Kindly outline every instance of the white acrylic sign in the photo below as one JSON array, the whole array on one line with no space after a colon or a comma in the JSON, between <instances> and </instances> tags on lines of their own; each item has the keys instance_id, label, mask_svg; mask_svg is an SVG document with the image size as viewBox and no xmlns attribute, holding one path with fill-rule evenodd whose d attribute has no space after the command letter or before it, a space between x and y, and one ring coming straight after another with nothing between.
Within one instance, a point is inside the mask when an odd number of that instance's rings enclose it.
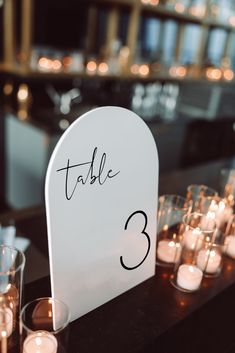
<instances>
[{"instance_id":1,"label":"white acrylic sign","mask_svg":"<svg viewBox=\"0 0 235 353\"><path fill-rule=\"evenodd\" d=\"M72 321L135 286L155 274L156 221L158 190L158 155L154 139L146 124L134 113L126 109L117 107L103 107L91 111L79 118L68 128L59 141L54 151L49 164L46 177L46 203L52 296L66 302L70 308Z\"/></svg>"}]
</instances>

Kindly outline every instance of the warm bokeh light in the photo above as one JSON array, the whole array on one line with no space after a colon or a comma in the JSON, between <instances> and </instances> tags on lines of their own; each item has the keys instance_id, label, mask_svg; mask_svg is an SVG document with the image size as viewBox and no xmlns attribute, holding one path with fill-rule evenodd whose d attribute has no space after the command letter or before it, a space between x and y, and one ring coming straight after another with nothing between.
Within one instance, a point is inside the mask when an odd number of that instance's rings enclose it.
<instances>
[{"instance_id":1,"label":"warm bokeh light","mask_svg":"<svg viewBox=\"0 0 235 353\"><path fill-rule=\"evenodd\" d=\"M65 67L69 67L72 63L72 58L69 56L65 56L63 59L63 64Z\"/></svg>"},{"instance_id":2,"label":"warm bokeh light","mask_svg":"<svg viewBox=\"0 0 235 353\"><path fill-rule=\"evenodd\" d=\"M95 61L89 61L87 64L86 69L87 67L87 72L90 73L95 73L97 68L97 65Z\"/></svg>"},{"instance_id":3,"label":"warm bokeh light","mask_svg":"<svg viewBox=\"0 0 235 353\"><path fill-rule=\"evenodd\" d=\"M169 70L169 74L174 77L177 77L182 78L186 76L187 72L187 70L185 66L179 65L181 66L172 66Z\"/></svg>"},{"instance_id":4,"label":"warm bokeh light","mask_svg":"<svg viewBox=\"0 0 235 353\"><path fill-rule=\"evenodd\" d=\"M133 64L130 69L131 73L135 75L137 75L139 71L139 65L135 64Z\"/></svg>"},{"instance_id":5,"label":"warm bokeh light","mask_svg":"<svg viewBox=\"0 0 235 353\"><path fill-rule=\"evenodd\" d=\"M186 302L182 300L183 301L179 301L181 302L179 303L181 307L185 307L186 306Z\"/></svg>"},{"instance_id":6,"label":"warm bokeh light","mask_svg":"<svg viewBox=\"0 0 235 353\"><path fill-rule=\"evenodd\" d=\"M50 71L52 68L52 60L45 57L41 57L38 62L39 68L39 70L46 71Z\"/></svg>"},{"instance_id":7,"label":"warm bokeh light","mask_svg":"<svg viewBox=\"0 0 235 353\"><path fill-rule=\"evenodd\" d=\"M169 278L169 274L164 272L163 274L162 272L162 278L164 279L168 279Z\"/></svg>"},{"instance_id":8,"label":"warm bokeh light","mask_svg":"<svg viewBox=\"0 0 235 353\"><path fill-rule=\"evenodd\" d=\"M228 23L232 26L235 26L235 16L231 16L228 21L230 22Z\"/></svg>"},{"instance_id":9,"label":"warm bokeh light","mask_svg":"<svg viewBox=\"0 0 235 353\"><path fill-rule=\"evenodd\" d=\"M185 10L185 6L181 3L176 3L174 9L175 7L175 11L179 13L183 13Z\"/></svg>"},{"instance_id":10,"label":"warm bokeh light","mask_svg":"<svg viewBox=\"0 0 235 353\"><path fill-rule=\"evenodd\" d=\"M149 73L149 66L145 64L143 64L139 66L139 74L142 76L147 76Z\"/></svg>"},{"instance_id":11,"label":"warm bokeh light","mask_svg":"<svg viewBox=\"0 0 235 353\"><path fill-rule=\"evenodd\" d=\"M176 68L177 67L173 66L171 68L170 66L169 72L170 76L176 76Z\"/></svg>"},{"instance_id":12,"label":"warm bokeh light","mask_svg":"<svg viewBox=\"0 0 235 353\"><path fill-rule=\"evenodd\" d=\"M21 109L19 109L17 113L18 116L20 120L25 121L23 120L27 120L28 116L28 112L27 109L23 108Z\"/></svg>"},{"instance_id":13,"label":"warm bokeh light","mask_svg":"<svg viewBox=\"0 0 235 353\"><path fill-rule=\"evenodd\" d=\"M59 122L59 126L62 130L66 130L69 126L69 121L66 119L61 119Z\"/></svg>"},{"instance_id":14,"label":"warm bokeh light","mask_svg":"<svg viewBox=\"0 0 235 353\"><path fill-rule=\"evenodd\" d=\"M148 4L149 2L149 0L142 0L140 1L144 4Z\"/></svg>"},{"instance_id":15,"label":"warm bokeh light","mask_svg":"<svg viewBox=\"0 0 235 353\"><path fill-rule=\"evenodd\" d=\"M180 66L176 68L176 76L180 77L184 77L185 76L187 71L185 67L184 66Z\"/></svg>"},{"instance_id":16,"label":"warm bokeh light","mask_svg":"<svg viewBox=\"0 0 235 353\"><path fill-rule=\"evenodd\" d=\"M61 70L62 66L61 62L59 61L61 60L56 59L52 61L52 68L54 71L58 71Z\"/></svg>"},{"instance_id":17,"label":"warm bokeh light","mask_svg":"<svg viewBox=\"0 0 235 353\"><path fill-rule=\"evenodd\" d=\"M188 11L189 11L190 14L197 17L202 17L204 16L206 11L206 7L203 5L193 5L195 6L191 6Z\"/></svg>"},{"instance_id":18,"label":"warm bokeh light","mask_svg":"<svg viewBox=\"0 0 235 353\"><path fill-rule=\"evenodd\" d=\"M98 67L98 70L100 74L106 74L108 72L109 68L107 63L103 62L101 62Z\"/></svg>"},{"instance_id":19,"label":"warm bokeh light","mask_svg":"<svg viewBox=\"0 0 235 353\"><path fill-rule=\"evenodd\" d=\"M222 76L222 73L220 69L216 68L208 68L206 71L206 77L210 80L220 80Z\"/></svg>"},{"instance_id":20,"label":"warm bokeh light","mask_svg":"<svg viewBox=\"0 0 235 353\"><path fill-rule=\"evenodd\" d=\"M29 93L28 86L25 84L21 84L19 87L17 94L17 97L18 101L23 102L24 102L28 99Z\"/></svg>"},{"instance_id":21,"label":"warm bokeh light","mask_svg":"<svg viewBox=\"0 0 235 353\"><path fill-rule=\"evenodd\" d=\"M3 93L6 95L10 95L13 91L13 84L11 83L6 83L3 87Z\"/></svg>"},{"instance_id":22,"label":"warm bokeh light","mask_svg":"<svg viewBox=\"0 0 235 353\"><path fill-rule=\"evenodd\" d=\"M230 69L225 69L223 73L223 76L225 80L229 81L233 80L234 76L234 72Z\"/></svg>"},{"instance_id":23,"label":"warm bokeh light","mask_svg":"<svg viewBox=\"0 0 235 353\"><path fill-rule=\"evenodd\" d=\"M155 6L159 4L159 0L150 0L150 4Z\"/></svg>"}]
</instances>

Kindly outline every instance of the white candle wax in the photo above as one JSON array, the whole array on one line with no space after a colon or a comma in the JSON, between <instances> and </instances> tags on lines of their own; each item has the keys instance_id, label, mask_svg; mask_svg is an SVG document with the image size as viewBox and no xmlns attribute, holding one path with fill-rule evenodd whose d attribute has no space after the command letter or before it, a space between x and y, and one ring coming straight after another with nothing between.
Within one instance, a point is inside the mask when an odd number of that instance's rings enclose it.
<instances>
[{"instance_id":1,"label":"white candle wax","mask_svg":"<svg viewBox=\"0 0 235 353\"><path fill-rule=\"evenodd\" d=\"M235 235L230 235L226 236L224 245L225 251L226 254L233 258L235 258Z\"/></svg>"},{"instance_id":2,"label":"white candle wax","mask_svg":"<svg viewBox=\"0 0 235 353\"><path fill-rule=\"evenodd\" d=\"M195 230L189 230L184 233L183 238L184 243L187 248L193 250L199 250L201 247L203 242L204 236L202 232L198 229L193 229Z\"/></svg>"},{"instance_id":3,"label":"white candle wax","mask_svg":"<svg viewBox=\"0 0 235 353\"><path fill-rule=\"evenodd\" d=\"M205 231L212 231L215 227L215 213L210 211L207 214L202 216L200 223L200 228Z\"/></svg>"},{"instance_id":4,"label":"white candle wax","mask_svg":"<svg viewBox=\"0 0 235 353\"><path fill-rule=\"evenodd\" d=\"M158 259L167 263L174 263L178 261L180 256L181 248L180 244L173 241L167 240L162 240L160 241L159 241L157 249L157 257Z\"/></svg>"},{"instance_id":5,"label":"white candle wax","mask_svg":"<svg viewBox=\"0 0 235 353\"><path fill-rule=\"evenodd\" d=\"M12 334L13 328L13 313L11 309L9 308L1 308L0 311L0 331L5 331L6 333L6 337L8 337Z\"/></svg>"},{"instance_id":6,"label":"white candle wax","mask_svg":"<svg viewBox=\"0 0 235 353\"><path fill-rule=\"evenodd\" d=\"M56 353L57 351L58 343L55 337L50 333L46 331L35 331L35 332L29 335L25 340L23 346L23 353Z\"/></svg>"},{"instance_id":7,"label":"white candle wax","mask_svg":"<svg viewBox=\"0 0 235 353\"><path fill-rule=\"evenodd\" d=\"M210 210L212 213L213 211L215 215L215 219L217 227L221 228L224 224L224 223L228 222L229 219L233 212L232 208L230 206L226 205L224 201L222 200L217 204L214 202L211 203Z\"/></svg>"},{"instance_id":8,"label":"white candle wax","mask_svg":"<svg viewBox=\"0 0 235 353\"><path fill-rule=\"evenodd\" d=\"M200 286L202 280L203 274L201 270L195 266L186 264L182 264L179 268L177 274L177 285L184 289L191 291L197 290Z\"/></svg>"},{"instance_id":9,"label":"white candle wax","mask_svg":"<svg viewBox=\"0 0 235 353\"><path fill-rule=\"evenodd\" d=\"M207 273L212 274L217 273L220 268L222 258L220 254L217 251L213 250L207 250L203 249L199 251L197 258L197 265L199 268Z\"/></svg>"}]
</instances>

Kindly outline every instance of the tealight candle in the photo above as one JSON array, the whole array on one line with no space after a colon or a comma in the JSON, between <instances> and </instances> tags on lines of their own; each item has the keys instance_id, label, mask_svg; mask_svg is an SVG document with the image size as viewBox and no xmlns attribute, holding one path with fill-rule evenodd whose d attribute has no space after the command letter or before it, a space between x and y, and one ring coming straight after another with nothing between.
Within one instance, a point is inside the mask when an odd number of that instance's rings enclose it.
<instances>
[{"instance_id":1,"label":"tealight candle","mask_svg":"<svg viewBox=\"0 0 235 353\"><path fill-rule=\"evenodd\" d=\"M157 257L158 259L167 263L174 263L178 261L180 256L181 248L180 244L175 242L176 241L165 240L161 240L160 242L159 240L157 251Z\"/></svg>"},{"instance_id":2,"label":"tealight candle","mask_svg":"<svg viewBox=\"0 0 235 353\"><path fill-rule=\"evenodd\" d=\"M3 329L6 333L6 337L8 337L12 334L13 328L13 313L11 309L6 307L7 308L4 308L0 309L0 330L3 331Z\"/></svg>"},{"instance_id":3,"label":"tealight candle","mask_svg":"<svg viewBox=\"0 0 235 353\"><path fill-rule=\"evenodd\" d=\"M177 285L182 288L186 290L191 291L197 290L200 286L202 280L203 274L201 270L197 267L193 265L183 264L179 267L177 274Z\"/></svg>"},{"instance_id":4,"label":"tealight candle","mask_svg":"<svg viewBox=\"0 0 235 353\"><path fill-rule=\"evenodd\" d=\"M200 223L200 228L203 230L212 231L215 227L215 213L210 211L205 215L202 215L202 217Z\"/></svg>"},{"instance_id":5,"label":"tealight candle","mask_svg":"<svg viewBox=\"0 0 235 353\"><path fill-rule=\"evenodd\" d=\"M225 253L230 256L230 257L235 258L235 235L230 235L226 236L224 245Z\"/></svg>"},{"instance_id":6,"label":"tealight candle","mask_svg":"<svg viewBox=\"0 0 235 353\"><path fill-rule=\"evenodd\" d=\"M35 331L35 332L29 335L25 340L23 346L23 353L56 353L57 351L58 343L55 337L50 333L46 331Z\"/></svg>"},{"instance_id":7,"label":"tealight candle","mask_svg":"<svg viewBox=\"0 0 235 353\"><path fill-rule=\"evenodd\" d=\"M213 200L210 207L210 211L214 213L215 215L215 219L217 226L217 227L221 227L225 224L224 223L228 222L229 219L233 212L232 208L230 206L226 205L224 201L222 199L218 204Z\"/></svg>"},{"instance_id":8,"label":"tealight candle","mask_svg":"<svg viewBox=\"0 0 235 353\"><path fill-rule=\"evenodd\" d=\"M199 251L197 258L197 266L202 270L206 272L206 273L213 274L217 273L220 268L222 258L220 254L217 251L213 250L209 250L203 249Z\"/></svg>"},{"instance_id":9,"label":"tealight candle","mask_svg":"<svg viewBox=\"0 0 235 353\"><path fill-rule=\"evenodd\" d=\"M195 229L186 231L183 236L185 246L189 249L194 250L198 250L201 248L203 241L204 236L200 229L196 229L198 228Z\"/></svg>"}]
</instances>

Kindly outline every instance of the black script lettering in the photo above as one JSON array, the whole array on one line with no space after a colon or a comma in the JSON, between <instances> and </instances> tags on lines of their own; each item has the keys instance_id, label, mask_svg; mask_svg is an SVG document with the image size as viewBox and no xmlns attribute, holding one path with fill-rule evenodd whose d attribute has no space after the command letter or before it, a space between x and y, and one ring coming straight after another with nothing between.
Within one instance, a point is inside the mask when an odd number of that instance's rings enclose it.
<instances>
[{"instance_id":1,"label":"black script lettering","mask_svg":"<svg viewBox=\"0 0 235 353\"><path fill-rule=\"evenodd\" d=\"M110 169L105 173L104 168L105 170L106 158L106 153L102 154L99 164L98 173L99 174L95 175L94 170L94 166L97 159L96 155L98 149L96 146L93 151L92 157L91 161L80 163L78 164L70 165L70 159L68 159L66 167L61 168L56 171L58 172L65 171L65 195L67 200L71 200L79 183L82 185L89 183L91 185L97 182L102 185L109 179L113 178L120 173L120 171L114 173L112 169ZM70 170L73 168L78 168L86 165L90 167L85 175L80 173L77 178L75 183L71 188L70 175ZM69 189L72 190L69 193Z\"/></svg>"},{"instance_id":2,"label":"black script lettering","mask_svg":"<svg viewBox=\"0 0 235 353\"><path fill-rule=\"evenodd\" d=\"M124 263L123 256L120 256L120 262L122 267L127 270L133 270L141 266L147 257L149 253L151 244L150 236L145 232L147 226L148 220L147 216L145 212L141 210L139 210L134 212L128 217L124 229L127 230L129 222L132 218L133 217L140 214L141 215L144 217L145 222L144 226L142 230L139 234L143 234L146 237L147 241L147 250L143 258L137 265L133 266L128 266Z\"/></svg>"}]
</instances>

